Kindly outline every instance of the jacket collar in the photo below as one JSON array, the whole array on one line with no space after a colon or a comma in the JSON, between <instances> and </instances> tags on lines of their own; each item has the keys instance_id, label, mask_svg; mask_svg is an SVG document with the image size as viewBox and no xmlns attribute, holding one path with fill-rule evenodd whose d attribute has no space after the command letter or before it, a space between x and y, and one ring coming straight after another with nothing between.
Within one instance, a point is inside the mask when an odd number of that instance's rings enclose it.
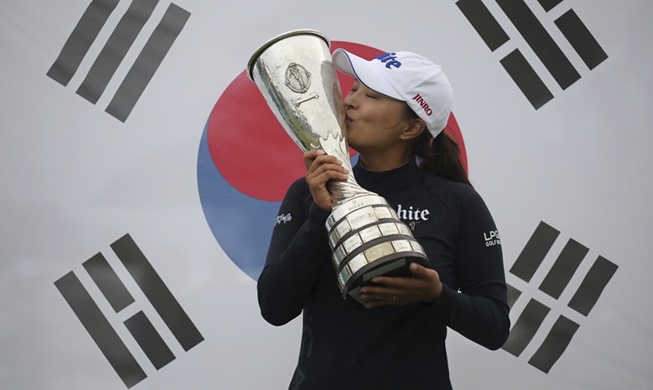
<instances>
[{"instance_id":1,"label":"jacket collar","mask_svg":"<svg viewBox=\"0 0 653 390\"><path fill-rule=\"evenodd\" d=\"M359 160L353 168L354 175L357 182L365 189L378 193L390 193L404 189L408 186L414 185L416 179L420 170L413 158L403 165L397 168L391 170L379 172L371 171L365 168Z\"/></svg>"}]
</instances>

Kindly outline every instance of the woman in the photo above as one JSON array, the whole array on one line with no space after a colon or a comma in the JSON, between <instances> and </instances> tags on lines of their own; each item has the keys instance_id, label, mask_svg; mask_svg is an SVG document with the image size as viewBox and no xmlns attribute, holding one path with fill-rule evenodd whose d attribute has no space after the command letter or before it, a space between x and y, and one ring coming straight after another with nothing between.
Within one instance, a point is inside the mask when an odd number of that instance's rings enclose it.
<instances>
[{"instance_id":1,"label":"woman","mask_svg":"<svg viewBox=\"0 0 653 390\"><path fill-rule=\"evenodd\" d=\"M291 218L275 226L265 266L258 281L258 297L263 318L275 325L283 325L303 312L303 332L299 360L290 389L451 389L445 344L447 326L489 349L497 349L505 342L510 327L501 249L497 241L487 244L485 238L498 231L486 206L471 186L461 163L457 145L444 132L451 107L451 87L440 67L421 56L408 52L387 53L368 61L339 48L332 56L336 69L357 79L344 102L345 106L348 144L360 154L353 174L361 186L382 196L397 210L421 210L413 214L409 226L429 258L430 268L410 264L411 277L377 277L361 291L367 310L353 309L341 296L331 261L325 222L330 213L332 201L326 184L331 180L346 180L347 172L335 157L314 150L303 155L308 168L306 176L292 184L278 212Z\"/></svg>"}]
</instances>

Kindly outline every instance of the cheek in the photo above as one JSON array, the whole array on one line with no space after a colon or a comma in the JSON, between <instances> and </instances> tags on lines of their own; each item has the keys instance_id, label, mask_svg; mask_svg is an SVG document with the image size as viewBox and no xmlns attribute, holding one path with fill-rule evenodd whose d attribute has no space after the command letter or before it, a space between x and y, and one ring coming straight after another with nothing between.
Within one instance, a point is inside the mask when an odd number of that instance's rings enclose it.
<instances>
[{"instance_id":1,"label":"cheek","mask_svg":"<svg viewBox=\"0 0 653 390\"><path fill-rule=\"evenodd\" d=\"M385 127L392 127L399 123L403 119L404 115L403 106L401 103L395 102L384 101L384 104L379 104L375 109L375 113L374 117Z\"/></svg>"},{"instance_id":2,"label":"cheek","mask_svg":"<svg viewBox=\"0 0 653 390\"><path fill-rule=\"evenodd\" d=\"M368 108L361 117L362 121L367 125L386 128L392 126L402 118L394 106L386 104L379 104Z\"/></svg>"},{"instance_id":3,"label":"cheek","mask_svg":"<svg viewBox=\"0 0 653 390\"><path fill-rule=\"evenodd\" d=\"M373 135L374 133L369 125L364 124L360 122L356 122L358 123L351 124L347 126L346 140L349 146L359 151L358 148L369 143L370 139L373 139Z\"/></svg>"},{"instance_id":4,"label":"cheek","mask_svg":"<svg viewBox=\"0 0 653 390\"><path fill-rule=\"evenodd\" d=\"M355 121L348 126L348 138L355 142L373 143L386 142L388 137L392 137L396 127L401 123L403 116L403 107L392 104L369 104L364 107L360 107Z\"/></svg>"}]
</instances>

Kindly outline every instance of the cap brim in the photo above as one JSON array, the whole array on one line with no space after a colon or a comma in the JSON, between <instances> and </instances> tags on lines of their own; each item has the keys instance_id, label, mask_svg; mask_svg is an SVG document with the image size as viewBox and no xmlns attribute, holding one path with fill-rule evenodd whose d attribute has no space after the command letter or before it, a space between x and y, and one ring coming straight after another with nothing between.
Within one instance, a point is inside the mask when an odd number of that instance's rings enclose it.
<instances>
[{"instance_id":1,"label":"cap brim","mask_svg":"<svg viewBox=\"0 0 653 390\"><path fill-rule=\"evenodd\" d=\"M382 75L374 64L367 60L348 52L343 49L336 49L332 56L334 65L339 71L355 78L368 88L382 94L398 100L405 100L394 89Z\"/></svg>"}]
</instances>

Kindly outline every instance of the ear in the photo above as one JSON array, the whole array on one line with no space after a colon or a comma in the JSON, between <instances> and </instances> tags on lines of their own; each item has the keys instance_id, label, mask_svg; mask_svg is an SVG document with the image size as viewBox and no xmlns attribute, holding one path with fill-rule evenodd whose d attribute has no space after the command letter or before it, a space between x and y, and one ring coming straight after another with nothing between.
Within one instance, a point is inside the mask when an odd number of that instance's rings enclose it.
<instances>
[{"instance_id":1,"label":"ear","mask_svg":"<svg viewBox=\"0 0 653 390\"><path fill-rule=\"evenodd\" d=\"M418 118L413 118L415 119L410 119L407 123L405 128L400 135L400 139L405 140L411 140L417 138L421 133L427 129L423 120Z\"/></svg>"}]
</instances>

